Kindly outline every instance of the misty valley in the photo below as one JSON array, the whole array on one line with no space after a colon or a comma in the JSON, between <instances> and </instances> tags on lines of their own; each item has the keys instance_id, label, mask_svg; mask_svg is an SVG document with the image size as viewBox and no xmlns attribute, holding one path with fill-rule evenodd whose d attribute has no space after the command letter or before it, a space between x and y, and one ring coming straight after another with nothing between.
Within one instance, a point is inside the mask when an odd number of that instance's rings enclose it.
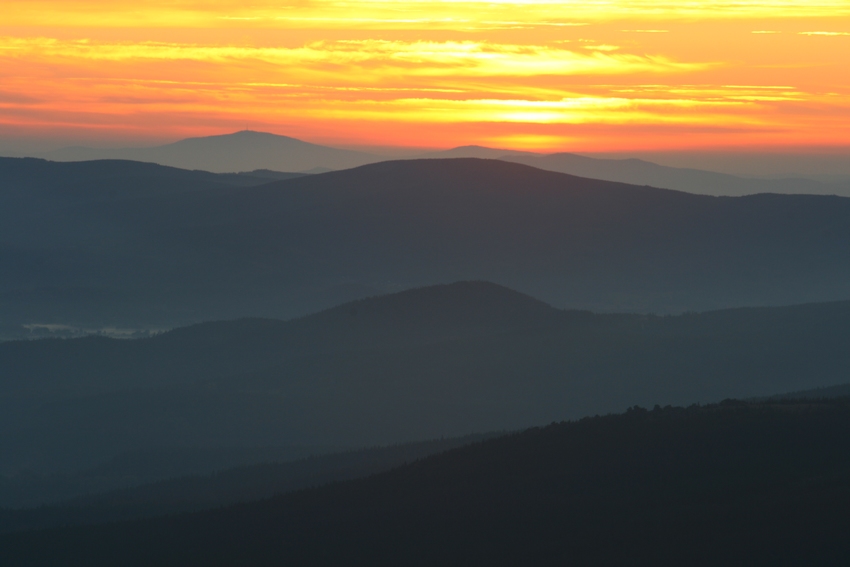
<instances>
[{"instance_id":1,"label":"misty valley","mask_svg":"<svg viewBox=\"0 0 850 567\"><path fill-rule=\"evenodd\" d=\"M754 179L645 162L467 147L394 159L254 131L147 148L114 150L71 148L36 158L0 158L0 564L12 566L531 565L844 565L850 552L850 187L843 181L795 177Z\"/></svg>"}]
</instances>

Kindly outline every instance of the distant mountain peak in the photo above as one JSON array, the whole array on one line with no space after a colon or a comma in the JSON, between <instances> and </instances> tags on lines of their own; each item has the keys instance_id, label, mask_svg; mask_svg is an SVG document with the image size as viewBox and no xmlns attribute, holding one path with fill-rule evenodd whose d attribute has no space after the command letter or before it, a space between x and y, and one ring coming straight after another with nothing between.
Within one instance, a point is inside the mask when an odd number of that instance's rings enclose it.
<instances>
[{"instance_id":1,"label":"distant mountain peak","mask_svg":"<svg viewBox=\"0 0 850 567\"><path fill-rule=\"evenodd\" d=\"M123 148L104 150L88 148L67 148L48 153L43 156L56 161L86 161L100 159L121 159L153 163L186 169L225 173L263 169L278 171L309 171L319 168L330 170L345 169L383 160L381 156L362 152L325 146L278 134L247 129L224 134L186 138L166 145L142 148Z\"/></svg>"},{"instance_id":2,"label":"distant mountain peak","mask_svg":"<svg viewBox=\"0 0 850 567\"><path fill-rule=\"evenodd\" d=\"M288 136L283 136L276 134L268 132L252 130L246 129L247 130L242 130L210 137L261 137L265 138L272 137L282 137L286 138L295 139Z\"/></svg>"},{"instance_id":3,"label":"distant mountain peak","mask_svg":"<svg viewBox=\"0 0 850 567\"><path fill-rule=\"evenodd\" d=\"M388 317L416 325L451 322L465 326L506 326L521 325L545 320L560 312L548 304L518 291L487 281L460 281L455 283L434 285L411 289L392 294L362 299L330 309L315 317L322 318L327 317L334 318L356 313L360 316L382 318Z\"/></svg>"},{"instance_id":4,"label":"distant mountain peak","mask_svg":"<svg viewBox=\"0 0 850 567\"><path fill-rule=\"evenodd\" d=\"M294 137L285 135L262 131L250 130L245 129L228 134L219 135L219 137L246 138L259 139L278 139L291 140L305 143L309 143Z\"/></svg>"},{"instance_id":5,"label":"distant mountain peak","mask_svg":"<svg viewBox=\"0 0 850 567\"><path fill-rule=\"evenodd\" d=\"M227 141L230 140L240 142L252 141L263 142L271 142L280 141L293 142L308 145L316 145L293 137L268 132L249 130L242 130L229 133L206 136L201 136L186 138L173 143L180 144L203 142Z\"/></svg>"}]
</instances>

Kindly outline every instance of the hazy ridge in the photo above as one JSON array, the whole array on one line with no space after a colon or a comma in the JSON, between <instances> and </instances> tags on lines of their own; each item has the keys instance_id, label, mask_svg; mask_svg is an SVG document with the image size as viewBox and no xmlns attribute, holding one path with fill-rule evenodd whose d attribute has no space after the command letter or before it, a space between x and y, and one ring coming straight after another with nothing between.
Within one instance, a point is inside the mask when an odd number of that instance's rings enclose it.
<instances>
[{"instance_id":1,"label":"hazy ridge","mask_svg":"<svg viewBox=\"0 0 850 567\"><path fill-rule=\"evenodd\" d=\"M209 174L159 168L156 178L140 177L136 187L121 176L89 178L66 174L62 182L41 183L39 169L76 166L96 170L100 165L31 163L30 172L0 191L5 206L0 214L0 313L6 326L48 323L90 327L166 328L206 320L251 316L290 318L361 297L426 285L471 279L494 281L557 305L603 311L677 312L749 305L787 304L844 299L850 290L850 199L809 195L763 195L718 198L575 177L495 160L451 159L382 162L353 169L249 186L227 184Z\"/></svg>"},{"instance_id":2,"label":"hazy ridge","mask_svg":"<svg viewBox=\"0 0 850 567\"><path fill-rule=\"evenodd\" d=\"M198 169L221 173L260 170L294 171L311 173L344 169L393 158L359 151L345 150L305 142L294 138L261 132L243 131L230 134L181 140L171 144L148 148L102 149L75 147L57 150L38 156L57 161L74 161L116 159L150 162L187 169ZM761 193L850 195L850 186L845 179L824 180L806 176L780 176L775 179L743 177L699 169L666 166L639 159L620 159L598 158L569 153L540 153L474 146L463 146L446 150L409 155L413 158L470 158L497 159L522 163L539 168L583 177L721 196L737 196Z\"/></svg>"}]
</instances>

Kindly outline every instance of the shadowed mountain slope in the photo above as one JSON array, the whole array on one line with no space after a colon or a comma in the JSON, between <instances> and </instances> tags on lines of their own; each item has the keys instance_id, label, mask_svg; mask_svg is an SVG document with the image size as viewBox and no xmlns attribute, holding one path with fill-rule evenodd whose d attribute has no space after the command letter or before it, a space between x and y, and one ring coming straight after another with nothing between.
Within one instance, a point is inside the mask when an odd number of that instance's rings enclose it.
<instances>
[{"instance_id":1,"label":"shadowed mountain slope","mask_svg":"<svg viewBox=\"0 0 850 567\"><path fill-rule=\"evenodd\" d=\"M530 424L619 410L631 404L680 403L765 395L841 383L850 362L846 341L850 333L850 302L791 307L742 309L667 317L635 315L596 315L588 312L556 310L528 297L491 284L470 282L422 289L351 303L316 315L292 321L246 320L198 325L149 338L127 341L99 338L7 342L0 345L0 460L5 474L18 475L28 470L44 473L90 467L121 453L168 447L359 446L526 427Z\"/></svg>"},{"instance_id":2,"label":"shadowed mountain slope","mask_svg":"<svg viewBox=\"0 0 850 567\"><path fill-rule=\"evenodd\" d=\"M0 536L0 561L20 566L75 565L181 566L290 565L722 565L843 565L850 548L845 532L850 528L850 412L845 400L826 404L744 404L732 402L704 408L633 409L625 414L550 425L461 448L365 479L332 485L217 511L102 526Z\"/></svg>"},{"instance_id":3,"label":"shadowed mountain slope","mask_svg":"<svg viewBox=\"0 0 850 567\"><path fill-rule=\"evenodd\" d=\"M130 201L138 203L156 199L167 199L186 194L205 193L252 186L304 176L297 173L269 172L251 172L240 174L217 174L197 170L193 171L134 161L120 160L108 160L62 163L32 158L0 158L0 239L2 243L14 242L23 236L40 234L43 242L52 244L69 234L50 234L52 225L59 230L66 229L70 217L81 217L88 223L94 223L94 231L102 231L104 222L102 206L106 203ZM31 245L36 243L29 239L23 241Z\"/></svg>"}]
</instances>

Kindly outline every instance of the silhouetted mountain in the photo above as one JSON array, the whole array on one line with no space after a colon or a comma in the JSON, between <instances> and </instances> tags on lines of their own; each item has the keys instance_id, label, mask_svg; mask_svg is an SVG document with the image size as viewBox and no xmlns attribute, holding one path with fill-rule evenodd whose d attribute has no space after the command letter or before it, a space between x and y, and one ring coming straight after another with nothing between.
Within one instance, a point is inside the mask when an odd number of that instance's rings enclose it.
<instances>
[{"instance_id":1,"label":"silhouetted mountain","mask_svg":"<svg viewBox=\"0 0 850 567\"><path fill-rule=\"evenodd\" d=\"M139 340L93 338L0 343L0 428L0 473L67 471L91 467L118 454L168 447L362 446L525 427L531 424L620 410L631 404L678 404L734 397L752 397L835 384L845 379L850 359L850 302L778 308L740 309L678 316L604 315L554 309L529 297L491 284L474 282L432 287L357 302L293 321L247 320L203 324Z\"/></svg>"},{"instance_id":2,"label":"silhouetted mountain","mask_svg":"<svg viewBox=\"0 0 850 567\"><path fill-rule=\"evenodd\" d=\"M214 511L93 527L13 534L0 537L0 561L15 566L81 565L174 566L297 565L712 565L843 565L850 550L850 515L850 408L846 400L830 403L749 404L731 401L711 407L632 409L625 414L550 425L464 447L361 480L350 481Z\"/></svg>"},{"instance_id":3,"label":"silhouetted mountain","mask_svg":"<svg viewBox=\"0 0 850 567\"><path fill-rule=\"evenodd\" d=\"M383 160L383 158L362 152L338 149L306 142L290 137L246 130L230 134L186 139L158 147L117 149L67 148L46 153L43 157L57 161L79 161L101 159L122 159L154 163L187 169L199 169L214 172L238 172L264 169L268 170L305 172L317 168L343 169Z\"/></svg>"},{"instance_id":4,"label":"silhouetted mountain","mask_svg":"<svg viewBox=\"0 0 850 567\"><path fill-rule=\"evenodd\" d=\"M199 466L197 451L173 450L167 453L137 455L82 474L24 479L15 483L7 481L8 487L0 480L4 504L19 507L39 507L32 509L0 510L0 533L39 528L100 523L215 508L241 502L246 502L336 481L361 478L461 446L492 437L497 434L474 435L324 455L313 455L306 459L292 460L299 454L309 454L302 448L231 451L229 456L206 450L204 457L214 457L201 471L216 470L214 474L177 477L175 471L184 470L188 460L195 469ZM140 482L151 477L139 477L139 471L151 468L149 463L132 462L146 457L161 465L167 465L172 474L153 477L168 479L139 486ZM237 463L241 461L256 464L227 469L221 466L224 462ZM133 487L113 490L123 486Z\"/></svg>"},{"instance_id":5,"label":"silhouetted mountain","mask_svg":"<svg viewBox=\"0 0 850 567\"><path fill-rule=\"evenodd\" d=\"M466 279L486 279L528 293L555 305L605 310L673 312L747 305L783 304L844 299L850 295L850 199L821 196L758 195L741 198L716 198L574 177L499 161L460 159L395 161L249 187L225 187L138 199L101 200L70 206L56 196L4 214L14 221L0 229L0 318L22 324L60 323L78 326L169 327L204 320L252 316L289 318L371 294Z\"/></svg>"}]
</instances>

